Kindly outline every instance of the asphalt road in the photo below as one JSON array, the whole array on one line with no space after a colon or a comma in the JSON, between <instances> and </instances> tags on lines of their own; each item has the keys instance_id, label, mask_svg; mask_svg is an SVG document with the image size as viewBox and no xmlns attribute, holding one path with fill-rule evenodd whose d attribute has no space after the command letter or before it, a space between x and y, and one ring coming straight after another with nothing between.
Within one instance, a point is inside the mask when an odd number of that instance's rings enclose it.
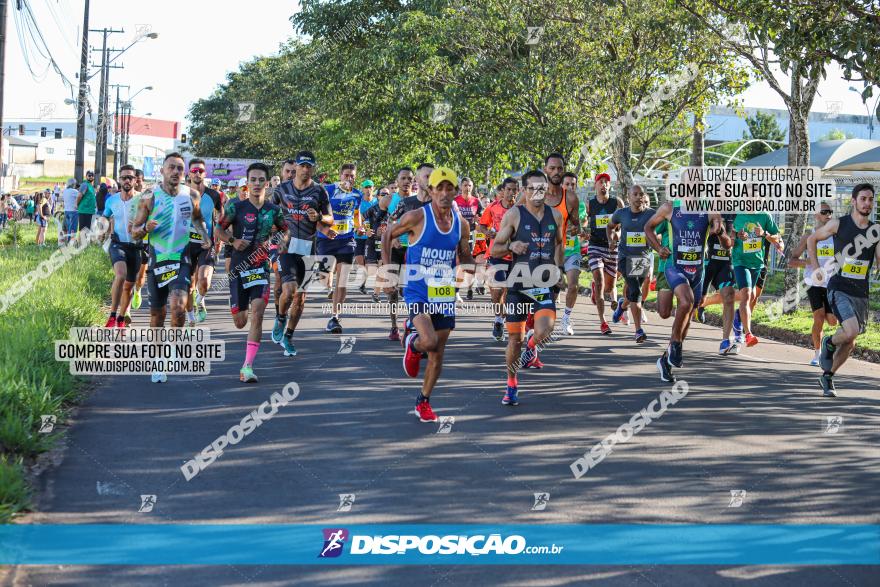
<instances>
[{"instance_id":1,"label":"asphalt road","mask_svg":"<svg viewBox=\"0 0 880 587\"><path fill-rule=\"evenodd\" d=\"M437 434L438 424L422 424L410 413L421 382L402 374L400 344L387 341L387 317L343 317L344 335L357 337L351 354L339 355L340 337L323 333L322 299L313 298L295 337L299 355L288 359L269 341L270 317L255 367L260 383L246 386L237 380L246 336L232 327L224 294L210 297L208 322L213 336L227 340L227 360L202 378L170 377L167 384L153 386L146 377L103 378L73 419L62 464L41 477L39 509L26 523L282 523L311 524L430 523L545 524L608 523L877 524L880 519L880 366L852 360L837 377L838 399L821 398L811 351L765 340L739 357L718 357L716 328L695 324L685 345L685 367L676 373L689 384L689 394L582 478L575 480L568 465L649 403L662 389L654 363L668 337L670 322L650 313L648 344L636 347L629 327L618 327L611 337L600 336L593 307L582 296L575 311L576 336L564 338L541 354L547 368L521 374L521 406L502 407L504 346L490 338L491 317L461 315L446 352L445 369L431 402L439 416L455 416L452 433ZM414 585L827 585L877 585L878 567L761 567L731 566L439 567L173 566L161 567L17 567L1 582L7 585ZM188 483L178 467L291 380L300 385L301 395ZM545 511L531 511L534 492L551 493ZM142 494L158 495L153 513L138 513ZM357 495L351 512L337 512L340 493ZM842 416L844 426L835 434L826 433L826 417ZM741 507L730 507L732 489L747 491ZM147 314L142 308L135 316L142 326Z\"/></svg>"}]
</instances>

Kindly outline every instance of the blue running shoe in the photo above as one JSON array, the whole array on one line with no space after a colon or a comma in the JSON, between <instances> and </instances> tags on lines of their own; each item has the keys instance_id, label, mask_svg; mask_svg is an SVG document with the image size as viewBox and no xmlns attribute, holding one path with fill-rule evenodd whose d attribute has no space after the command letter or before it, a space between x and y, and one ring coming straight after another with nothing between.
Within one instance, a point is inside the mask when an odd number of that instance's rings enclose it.
<instances>
[{"instance_id":1,"label":"blue running shoe","mask_svg":"<svg viewBox=\"0 0 880 587\"><path fill-rule=\"evenodd\" d=\"M647 336L644 330L640 328L636 331L635 336L635 342L639 344L641 344L645 342L647 338Z\"/></svg>"},{"instance_id":2,"label":"blue running shoe","mask_svg":"<svg viewBox=\"0 0 880 587\"><path fill-rule=\"evenodd\" d=\"M735 337L738 341L742 339L743 332L739 309L738 308L735 312L733 323L733 332Z\"/></svg>"},{"instance_id":3,"label":"blue running shoe","mask_svg":"<svg viewBox=\"0 0 880 587\"><path fill-rule=\"evenodd\" d=\"M519 405L518 398L518 388L508 385L507 388L506 393L502 400L502 405L508 405L515 406Z\"/></svg>"},{"instance_id":4,"label":"blue running shoe","mask_svg":"<svg viewBox=\"0 0 880 587\"><path fill-rule=\"evenodd\" d=\"M617 324L626 310L623 307L623 297L619 297L618 300L617 307L614 311L612 315L612 319L613 323Z\"/></svg>"},{"instance_id":5,"label":"blue running shoe","mask_svg":"<svg viewBox=\"0 0 880 587\"><path fill-rule=\"evenodd\" d=\"M726 355L730 353L733 348L729 339L721 341L718 353L720 355Z\"/></svg>"},{"instance_id":6,"label":"blue running shoe","mask_svg":"<svg viewBox=\"0 0 880 587\"><path fill-rule=\"evenodd\" d=\"M667 359L671 367L681 368L683 361L682 342L671 341L669 347Z\"/></svg>"},{"instance_id":7,"label":"blue running shoe","mask_svg":"<svg viewBox=\"0 0 880 587\"><path fill-rule=\"evenodd\" d=\"M280 318L276 316L271 336L272 341L277 344L281 344L287 319L287 317Z\"/></svg>"}]
</instances>

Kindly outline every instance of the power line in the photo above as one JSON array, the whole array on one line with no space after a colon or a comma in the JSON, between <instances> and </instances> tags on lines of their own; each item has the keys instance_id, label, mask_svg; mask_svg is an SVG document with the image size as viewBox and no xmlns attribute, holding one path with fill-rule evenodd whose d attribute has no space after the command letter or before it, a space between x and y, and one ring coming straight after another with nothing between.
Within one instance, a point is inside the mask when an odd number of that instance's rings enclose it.
<instances>
[{"instance_id":1,"label":"power line","mask_svg":"<svg viewBox=\"0 0 880 587\"><path fill-rule=\"evenodd\" d=\"M62 25L62 20L53 5L53 0L45 0L50 13L64 41L71 50L71 51L76 52L77 50L73 42L68 37L68 33L71 29ZM57 0L54 1L57 5ZM74 36L76 32L74 29ZM71 19L67 19L68 22Z\"/></svg>"}]
</instances>

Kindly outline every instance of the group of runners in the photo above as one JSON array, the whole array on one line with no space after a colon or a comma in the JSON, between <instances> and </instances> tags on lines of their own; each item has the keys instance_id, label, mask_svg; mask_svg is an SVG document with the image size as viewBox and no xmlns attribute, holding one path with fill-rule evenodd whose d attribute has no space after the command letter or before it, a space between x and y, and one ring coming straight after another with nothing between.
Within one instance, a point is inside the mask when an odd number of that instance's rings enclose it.
<instances>
[{"instance_id":1,"label":"group of runners","mask_svg":"<svg viewBox=\"0 0 880 587\"><path fill-rule=\"evenodd\" d=\"M350 282L376 303L384 293L389 304L390 340L402 341L404 373L424 379L413 411L423 423L437 420L429 402L442 368L445 347L456 322L456 305L488 291L495 310L491 337L507 342L504 405L519 405L519 370L543 367L539 352L559 336L575 334L572 311L578 298L583 238L592 282L590 293L603 335L613 334L606 317L606 303L614 325L631 321L636 345L648 340L643 303L653 285L657 291L657 312L665 319L674 314L671 338L656 363L661 382L675 382L674 369L684 366L683 347L691 321L712 304L723 305L720 356L759 343L752 331L752 313L766 278L769 246L784 252L778 228L768 214L721 215L685 212L676 200L651 209L648 194L637 184L621 199L610 195L610 177L603 173L594 178L595 196L583 203L577 196L578 179L559 152L546 156L543 167L500 182L495 200L483 209L471 180L441 166L400 167L393 183L378 187L369 179L358 184L355 164L342 165L336 182L326 185L313 179L318 162L312 152L302 151L283 163L278 177L263 163L250 164L240 192L227 197L205 185L206 163L174 153L165 156L160 181L145 189L142 174L128 164L119 169L119 192L108 199L104 214L110 221L108 250L115 274L108 327L124 328L131 323L130 308L139 308L144 282L149 289L150 327L164 327L169 309L172 328L204 322L216 262L223 249L232 319L238 329L248 329L240 381L257 382L253 367L261 344L263 318L271 299L276 309L270 338L287 358L297 355L294 336L309 296L321 285L329 287L332 312L325 331L341 335L343 310ZM851 213L834 219L826 203L816 217L816 228L789 254L791 264L807 268L808 296L818 322L813 334L823 394L835 396L833 375L847 359L868 320L868 277L879 254L880 226L868 220L874 205L874 188L868 183L855 187ZM840 327L835 336L821 338L822 327L837 321ZM397 308L406 308L401 336ZM152 382L167 381L166 373L155 372ZM557 304L563 305L562 321L557 329Z\"/></svg>"}]
</instances>

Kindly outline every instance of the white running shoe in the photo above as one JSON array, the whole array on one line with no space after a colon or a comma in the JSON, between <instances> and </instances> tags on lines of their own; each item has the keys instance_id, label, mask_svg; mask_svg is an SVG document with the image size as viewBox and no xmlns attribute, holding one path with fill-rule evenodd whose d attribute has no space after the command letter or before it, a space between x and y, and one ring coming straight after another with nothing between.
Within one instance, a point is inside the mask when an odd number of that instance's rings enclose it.
<instances>
[{"instance_id":1,"label":"white running shoe","mask_svg":"<svg viewBox=\"0 0 880 587\"><path fill-rule=\"evenodd\" d=\"M561 329L563 333L570 336L574 336L574 331L572 326L570 318L564 314L562 318L561 325Z\"/></svg>"},{"instance_id":2,"label":"white running shoe","mask_svg":"<svg viewBox=\"0 0 880 587\"><path fill-rule=\"evenodd\" d=\"M151 383L162 383L167 382L167 375L163 372L159 372L157 371L152 373L151 378Z\"/></svg>"},{"instance_id":3,"label":"white running shoe","mask_svg":"<svg viewBox=\"0 0 880 587\"><path fill-rule=\"evenodd\" d=\"M821 351L822 350L817 350L814 357L810 362L809 364L816 367L820 366L819 358Z\"/></svg>"}]
</instances>

